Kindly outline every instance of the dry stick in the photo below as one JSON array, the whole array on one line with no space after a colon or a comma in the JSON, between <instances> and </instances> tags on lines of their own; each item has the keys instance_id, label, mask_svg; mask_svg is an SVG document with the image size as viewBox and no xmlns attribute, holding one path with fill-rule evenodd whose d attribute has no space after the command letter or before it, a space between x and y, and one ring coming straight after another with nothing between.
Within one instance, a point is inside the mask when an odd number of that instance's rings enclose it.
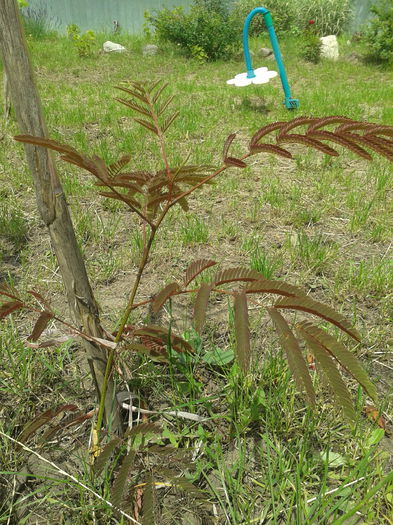
<instances>
[{"instance_id":1,"label":"dry stick","mask_svg":"<svg viewBox=\"0 0 393 525\"><path fill-rule=\"evenodd\" d=\"M94 495L98 499L102 501L109 506L136 525L141 525L141 523L136 520L126 513L119 508L114 505L74 476L65 471L51 461L42 456L38 453L21 442L15 439L4 433L0 429L0 435L6 438L12 442L18 445L26 451L34 455L42 461L54 468L58 472L64 476L70 479L79 486Z\"/></svg>"},{"instance_id":2,"label":"dry stick","mask_svg":"<svg viewBox=\"0 0 393 525\"><path fill-rule=\"evenodd\" d=\"M38 209L42 219L48 229L53 247L56 254L67 295L68 303L78 323L83 327L83 331L96 337L105 338L99 319L98 308L90 286L83 260L77 243L66 200L51 157L46 149L26 144L25 151L35 188ZM16 0L0 0L0 49L20 130L24 134L46 137L47 131L42 112L40 98L35 83ZM95 343L83 341L86 350L91 371L99 398L104 379L107 357L106 350ZM108 378L109 383L105 394L105 413L107 422L112 416L112 428L117 431L121 430L118 410L113 410L114 382Z\"/></svg>"}]
</instances>

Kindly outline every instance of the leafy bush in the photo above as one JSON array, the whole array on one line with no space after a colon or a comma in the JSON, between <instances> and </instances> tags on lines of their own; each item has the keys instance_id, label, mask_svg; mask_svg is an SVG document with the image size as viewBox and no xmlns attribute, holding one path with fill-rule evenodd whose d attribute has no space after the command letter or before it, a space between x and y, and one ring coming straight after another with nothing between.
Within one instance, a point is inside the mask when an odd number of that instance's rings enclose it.
<instances>
[{"instance_id":1,"label":"leafy bush","mask_svg":"<svg viewBox=\"0 0 393 525\"><path fill-rule=\"evenodd\" d=\"M303 28L305 20L314 20L317 28L319 36L325 36L331 34L337 35L343 32L351 17L351 9L350 0L311 0L307 3L302 0L295 0L296 18L296 23L298 27Z\"/></svg>"},{"instance_id":2,"label":"leafy bush","mask_svg":"<svg viewBox=\"0 0 393 525\"><path fill-rule=\"evenodd\" d=\"M365 36L371 58L382 62L393 63L393 5L390 0L380 0L379 2L371 7L371 11L375 16L371 21Z\"/></svg>"},{"instance_id":3,"label":"leafy bush","mask_svg":"<svg viewBox=\"0 0 393 525\"><path fill-rule=\"evenodd\" d=\"M303 33L302 38L301 56L305 60L316 64L320 61L321 51L321 42L316 29L315 28L315 20L310 20L306 28Z\"/></svg>"},{"instance_id":4,"label":"leafy bush","mask_svg":"<svg viewBox=\"0 0 393 525\"><path fill-rule=\"evenodd\" d=\"M68 37L72 40L77 50L80 57L87 57L93 55L93 49L96 42L95 35L93 31L89 30L82 34L81 35L80 28L75 24L70 24L67 28Z\"/></svg>"},{"instance_id":5,"label":"leafy bush","mask_svg":"<svg viewBox=\"0 0 393 525\"><path fill-rule=\"evenodd\" d=\"M262 3L271 13L273 20L275 30L279 33L293 31L296 25L296 11L294 7L294 3L286 0L267 0ZM254 0L237 0L233 9L233 16L239 23L243 24L245 19L252 9L254 9L257 5ZM266 27L262 15L256 15L253 19L250 25L249 34L252 36L259 35L266 31Z\"/></svg>"},{"instance_id":6,"label":"leafy bush","mask_svg":"<svg viewBox=\"0 0 393 525\"><path fill-rule=\"evenodd\" d=\"M317 23L319 35L338 34L342 32L348 22L351 13L350 4L350 0L310 0L308 3L303 0L295 0L292 2L285 0L266 0L263 4L271 13L276 31L279 33L285 32L297 35L302 33L305 20L313 19ZM235 3L233 12L235 18L243 22L248 13L257 6L253 0L239 0ZM262 16L256 16L253 20L250 26L250 35L260 34L266 30Z\"/></svg>"},{"instance_id":7,"label":"leafy bush","mask_svg":"<svg viewBox=\"0 0 393 525\"><path fill-rule=\"evenodd\" d=\"M234 21L225 2L217 0L195 0L189 13L186 13L182 7L171 9L166 8L146 17L155 30L157 38L164 42L170 42L179 46L187 55L202 60L215 60L228 57L240 46L241 29L238 23Z\"/></svg>"}]
</instances>

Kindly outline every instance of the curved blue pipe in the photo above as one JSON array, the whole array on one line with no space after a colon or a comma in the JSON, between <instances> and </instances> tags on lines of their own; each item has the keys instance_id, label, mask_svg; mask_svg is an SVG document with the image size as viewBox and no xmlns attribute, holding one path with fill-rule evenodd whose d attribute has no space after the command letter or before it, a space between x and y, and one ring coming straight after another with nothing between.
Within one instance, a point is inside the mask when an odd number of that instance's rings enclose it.
<instances>
[{"instance_id":1,"label":"curved blue pipe","mask_svg":"<svg viewBox=\"0 0 393 525\"><path fill-rule=\"evenodd\" d=\"M281 81L285 96L284 105L289 109L293 109L299 107L299 100L291 98L291 94L280 50L271 15L268 9L261 7L257 7L250 12L245 21L243 29L243 44L244 54L248 78L253 78L256 76L253 69L249 50L248 37L249 28L251 21L256 14L261 13L263 16L269 35L274 54L278 67Z\"/></svg>"}]
</instances>

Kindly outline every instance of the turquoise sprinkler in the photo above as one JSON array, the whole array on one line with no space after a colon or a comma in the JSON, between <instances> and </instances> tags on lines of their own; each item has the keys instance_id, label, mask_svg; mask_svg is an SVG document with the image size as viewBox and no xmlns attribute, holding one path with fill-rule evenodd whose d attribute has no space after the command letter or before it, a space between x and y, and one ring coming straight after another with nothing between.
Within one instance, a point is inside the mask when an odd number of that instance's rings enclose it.
<instances>
[{"instance_id":1,"label":"turquoise sprinkler","mask_svg":"<svg viewBox=\"0 0 393 525\"><path fill-rule=\"evenodd\" d=\"M251 84L260 84L267 83L272 78L278 75L275 71L270 71L265 67L254 70L252 66L251 58L249 49L248 38L249 25L254 16L258 13L262 13L268 31L273 51L278 67L281 81L285 96L284 103L285 107L289 109L295 109L299 107L299 100L292 98L284 66L282 59L276 34L274 29L272 17L268 9L261 7L257 7L250 12L245 21L243 29L243 44L244 54L247 72L237 75L226 83L238 86L243 86Z\"/></svg>"}]
</instances>

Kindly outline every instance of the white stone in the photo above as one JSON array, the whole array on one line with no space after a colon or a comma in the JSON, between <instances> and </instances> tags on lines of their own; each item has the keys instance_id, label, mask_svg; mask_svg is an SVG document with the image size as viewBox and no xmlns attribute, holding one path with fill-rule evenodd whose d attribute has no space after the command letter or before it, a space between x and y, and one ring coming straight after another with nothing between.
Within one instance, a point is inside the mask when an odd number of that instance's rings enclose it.
<instances>
[{"instance_id":1,"label":"white stone","mask_svg":"<svg viewBox=\"0 0 393 525\"><path fill-rule=\"evenodd\" d=\"M121 45L110 41L106 41L103 45L103 48L104 52L116 52L121 53L126 51L126 49L125 47Z\"/></svg>"},{"instance_id":2,"label":"white stone","mask_svg":"<svg viewBox=\"0 0 393 525\"><path fill-rule=\"evenodd\" d=\"M337 61L339 57L339 50L338 43L336 35L328 35L320 38L321 44L321 57L329 59L335 61Z\"/></svg>"}]
</instances>

